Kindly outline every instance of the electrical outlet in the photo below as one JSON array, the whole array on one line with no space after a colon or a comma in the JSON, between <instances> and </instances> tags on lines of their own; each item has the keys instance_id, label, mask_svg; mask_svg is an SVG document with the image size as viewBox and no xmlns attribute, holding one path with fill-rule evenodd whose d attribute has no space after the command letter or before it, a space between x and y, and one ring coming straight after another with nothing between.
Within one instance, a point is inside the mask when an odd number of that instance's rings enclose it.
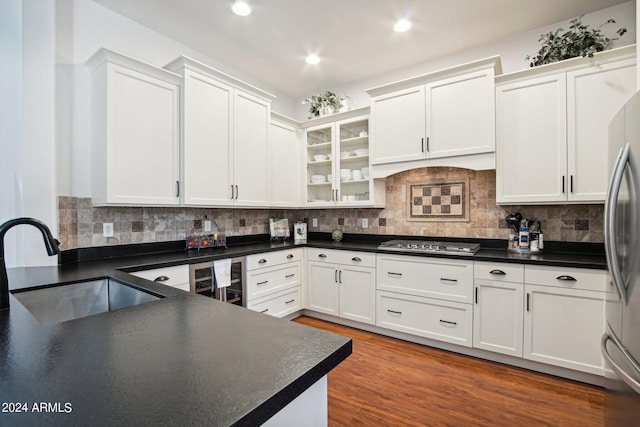
<instances>
[{"instance_id":1,"label":"electrical outlet","mask_svg":"<svg viewBox=\"0 0 640 427\"><path fill-rule=\"evenodd\" d=\"M114 228L113 223L103 223L103 237L113 237L114 235Z\"/></svg>"},{"instance_id":2,"label":"electrical outlet","mask_svg":"<svg viewBox=\"0 0 640 427\"><path fill-rule=\"evenodd\" d=\"M312 221L312 226L314 227L318 227L318 220L317 218L313 218Z\"/></svg>"},{"instance_id":3,"label":"electrical outlet","mask_svg":"<svg viewBox=\"0 0 640 427\"><path fill-rule=\"evenodd\" d=\"M366 229L367 227L368 229L368 219L366 218L362 218L362 228Z\"/></svg>"},{"instance_id":4,"label":"electrical outlet","mask_svg":"<svg viewBox=\"0 0 640 427\"><path fill-rule=\"evenodd\" d=\"M205 233L206 232L210 232L211 230L211 220L204 220L203 224Z\"/></svg>"}]
</instances>

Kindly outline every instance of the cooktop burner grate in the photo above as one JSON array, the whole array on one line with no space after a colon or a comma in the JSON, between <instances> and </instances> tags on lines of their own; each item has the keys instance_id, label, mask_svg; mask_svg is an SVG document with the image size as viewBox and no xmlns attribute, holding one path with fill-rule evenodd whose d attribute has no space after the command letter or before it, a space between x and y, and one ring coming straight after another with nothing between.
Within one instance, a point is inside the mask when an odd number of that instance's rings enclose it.
<instances>
[{"instance_id":1,"label":"cooktop burner grate","mask_svg":"<svg viewBox=\"0 0 640 427\"><path fill-rule=\"evenodd\" d=\"M377 249L402 252L412 252L435 253L458 255L472 255L480 250L480 244L468 242L443 242L433 241L411 240L389 240L391 241L382 242Z\"/></svg>"}]
</instances>

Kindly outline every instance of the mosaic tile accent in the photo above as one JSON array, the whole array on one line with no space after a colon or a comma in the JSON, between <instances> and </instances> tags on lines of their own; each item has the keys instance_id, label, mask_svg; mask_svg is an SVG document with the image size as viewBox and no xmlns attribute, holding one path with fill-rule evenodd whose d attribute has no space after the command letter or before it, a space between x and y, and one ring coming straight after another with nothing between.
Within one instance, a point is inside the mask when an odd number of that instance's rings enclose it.
<instances>
[{"instance_id":1,"label":"mosaic tile accent","mask_svg":"<svg viewBox=\"0 0 640 427\"><path fill-rule=\"evenodd\" d=\"M546 241L603 242L603 205L591 205L497 206L495 200L495 170L479 171L442 167L429 167L402 172L386 178L386 207L382 209L349 208L327 209L243 209L219 208L93 207L90 198L58 196L58 231L62 249L135 243L144 243L182 239L192 232L203 233L202 226L204 218L214 221L220 231L229 236L269 233L269 218L287 218L291 225L298 221L307 222L309 232L330 232L337 228L346 233L419 236L507 239L512 231L503 220L509 212L518 211L526 218L535 217L540 220ZM451 182L468 181L469 197L468 222L443 222L407 221L407 183ZM103 238L102 232L102 222L114 222L114 238ZM364 230L361 226L361 218L368 218L369 227ZM312 218L318 219L318 227L312 227ZM340 218L343 224L336 227Z\"/></svg>"},{"instance_id":2,"label":"mosaic tile accent","mask_svg":"<svg viewBox=\"0 0 640 427\"><path fill-rule=\"evenodd\" d=\"M469 222L469 187L468 180L461 181L418 183L407 183L407 198L409 204L407 210L407 221L442 221L440 222L460 221Z\"/></svg>"}]
</instances>

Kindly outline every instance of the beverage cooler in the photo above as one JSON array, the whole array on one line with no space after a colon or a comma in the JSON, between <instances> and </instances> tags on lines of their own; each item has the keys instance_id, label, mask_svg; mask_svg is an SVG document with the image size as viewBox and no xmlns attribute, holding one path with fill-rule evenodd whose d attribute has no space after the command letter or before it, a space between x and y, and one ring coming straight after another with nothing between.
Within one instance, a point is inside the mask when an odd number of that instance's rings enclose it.
<instances>
[{"instance_id":1,"label":"beverage cooler","mask_svg":"<svg viewBox=\"0 0 640 427\"><path fill-rule=\"evenodd\" d=\"M219 287L215 277L215 268L213 260L204 263L190 264L190 292L208 297L214 298L222 301L240 306L246 306L246 282L243 265L244 257L239 257L231 259L231 275L230 286L226 287Z\"/></svg>"}]
</instances>

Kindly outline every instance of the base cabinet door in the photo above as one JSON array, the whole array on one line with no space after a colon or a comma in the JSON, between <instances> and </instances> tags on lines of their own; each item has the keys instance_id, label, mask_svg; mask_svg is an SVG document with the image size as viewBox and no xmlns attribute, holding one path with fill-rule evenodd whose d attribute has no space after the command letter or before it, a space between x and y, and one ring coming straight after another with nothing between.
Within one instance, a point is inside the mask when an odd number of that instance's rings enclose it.
<instances>
[{"instance_id":1,"label":"base cabinet door","mask_svg":"<svg viewBox=\"0 0 640 427\"><path fill-rule=\"evenodd\" d=\"M308 302L307 306L311 310L338 316L339 314L339 306L338 265L318 262L308 262L308 285L307 294Z\"/></svg>"},{"instance_id":2,"label":"base cabinet door","mask_svg":"<svg viewBox=\"0 0 640 427\"><path fill-rule=\"evenodd\" d=\"M340 313L341 317L370 324L375 324L375 270L367 267L341 266L339 272Z\"/></svg>"},{"instance_id":3,"label":"base cabinet door","mask_svg":"<svg viewBox=\"0 0 640 427\"><path fill-rule=\"evenodd\" d=\"M484 280L475 280L475 298L473 332L473 347L514 356L522 357L523 335L523 303L524 287L522 283L499 282Z\"/></svg>"},{"instance_id":4,"label":"base cabinet door","mask_svg":"<svg viewBox=\"0 0 640 427\"><path fill-rule=\"evenodd\" d=\"M605 318L605 302L604 293L577 289L568 289L526 284L525 289L524 345L524 358L536 361L604 376L604 362L600 350L600 339L604 332Z\"/></svg>"}]
</instances>

